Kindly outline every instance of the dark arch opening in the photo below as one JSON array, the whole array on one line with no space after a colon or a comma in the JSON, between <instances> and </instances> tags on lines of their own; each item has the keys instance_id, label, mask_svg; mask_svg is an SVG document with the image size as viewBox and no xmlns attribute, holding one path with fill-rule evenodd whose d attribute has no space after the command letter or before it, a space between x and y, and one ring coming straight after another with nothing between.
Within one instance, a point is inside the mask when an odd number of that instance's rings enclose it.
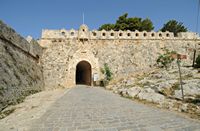
<instances>
[{"instance_id":1,"label":"dark arch opening","mask_svg":"<svg viewBox=\"0 0 200 131\"><path fill-rule=\"evenodd\" d=\"M91 85L91 67L90 63L89 63L86 61L82 61L78 63L76 67L76 84L78 84Z\"/></svg>"}]
</instances>

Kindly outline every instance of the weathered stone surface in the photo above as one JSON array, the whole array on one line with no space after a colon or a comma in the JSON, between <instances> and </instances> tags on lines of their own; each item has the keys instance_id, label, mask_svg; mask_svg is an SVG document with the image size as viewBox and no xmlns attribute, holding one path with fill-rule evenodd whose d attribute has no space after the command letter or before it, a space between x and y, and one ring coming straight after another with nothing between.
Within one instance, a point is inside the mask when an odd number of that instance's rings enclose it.
<instances>
[{"instance_id":1,"label":"weathered stone surface","mask_svg":"<svg viewBox=\"0 0 200 131\"><path fill-rule=\"evenodd\" d=\"M38 59L42 56L43 50L40 45L39 45L37 41L33 40L31 40L29 45L30 45L29 53Z\"/></svg>"},{"instance_id":2,"label":"weathered stone surface","mask_svg":"<svg viewBox=\"0 0 200 131\"><path fill-rule=\"evenodd\" d=\"M198 95L200 95L200 80L198 79L194 79L190 80L184 80L184 83L186 84L183 84L184 94L186 97L192 97L192 96L194 97ZM179 85L179 90L175 90L175 92L174 96L177 98L181 98L182 96L180 88L180 87Z\"/></svg>"},{"instance_id":3,"label":"weathered stone surface","mask_svg":"<svg viewBox=\"0 0 200 131\"><path fill-rule=\"evenodd\" d=\"M5 24L1 21L0 22L0 38L3 39L3 40L8 42L14 46L15 46L35 57L38 56L40 57L42 54L42 49L37 42L31 42L31 44L27 42L28 41L15 32L15 30L14 30L7 25Z\"/></svg>"},{"instance_id":4,"label":"weathered stone surface","mask_svg":"<svg viewBox=\"0 0 200 131\"><path fill-rule=\"evenodd\" d=\"M156 93L153 89L149 88L143 90L137 95L137 99L138 98L142 100L144 100L155 103L160 103L164 102L165 98L163 95Z\"/></svg>"},{"instance_id":5,"label":"weathered stone surface","mask_svg":"<svg viewBox=\"0 0 200 131\"><path fill-rule=\"evenodd\" d=\"M119 94L120 94L125 97L128 97L127 90L129 90L125 88L121 88L120 90L119 88Z\"/></svg>"},{"instance_id":6,"label":"weathered stone surface","mask_svg":"<svg viewBox=\"0 0 200 131\"><path fill-rule=\"evenodd\" d=\"M43 89L43 78L42 69L38 62L39 62L37 58L34 57L33 53L32 54L29 52L31 44L27 42L27 41L17 34L16 34L14 30L9 27L1 22L0 23L0 75L0 111L8 105L13 104L20 102L24 99L24 97L35 92L37 92ZM32 49L32 53L33 52L38 52L33 50L39 50L37 49L43 50L37 45L39 47Z\"/></svg>"},{"instance_id":7,"label":"weathered stone surface","mask_svg":"<svg viewBox=\"0 0 200 131\"><path fill-rule=\"evenodd\" d=\"M133 97L131 98L137 97L138 94L142 91L141 87L134 87L127 90L127 92L128 96Z\"/></svg>"},{"instance_id":8,"label":"weathered stone surface","mask_svg":"<svg viewBox=\"0 0 200 131\"><path fill-rule=\"evenodd\" d=\"M24 39L19 35L11 28L7 25L5 24L1 21L0 22L0 30L1 28L0 33L0 37L3 39L8 41L12 43L16 46L22 49L27 52L29 51L30 47L26 40Z\"/></svg>"},{"instance_id":9,"label":"weathered stone surface","mask_svg":"<svg viewBox=\"0 0 200 131\"><path fill-rule=\"evenodd\" d=\"M185 67L181 67L182 76L185 101L181 101L182 99L182 95L181 91L179 77L178 70L177 66L173 68L168 70L160 69L153 69L147 72L134 75L130 75L122 79L122 80L119 78L118 82L114 81L114 86L112 85L109 86L109 90L113 90L113 92L117 93L125 97L129 97L137 99L146 101L147 102L155 103L160 107L178 111L182 112L186 112L191 114L197 118L199 117L200 107L199 109L200 101L200 83L199 78L200 80L200 74L197 69L189 68ZM124 81L128 81L126 80L131 79L131 82L129 82L129 86L124 86Z\"/></svg>"},{"instance_id":10,"label":"weathered stone surface","mask_svg":"<svg viewBox=\"0 0 200 131\"><path fill-rule=\"evenodd\" d=\"M172 86L178 82L177 80L167 80L169 81L165 80L162 82L158 83L154 82L156 83L154 87L155 91L161 93L162 93L166 96L171 96L173 92Z\"/></svg>"}]
</instances>

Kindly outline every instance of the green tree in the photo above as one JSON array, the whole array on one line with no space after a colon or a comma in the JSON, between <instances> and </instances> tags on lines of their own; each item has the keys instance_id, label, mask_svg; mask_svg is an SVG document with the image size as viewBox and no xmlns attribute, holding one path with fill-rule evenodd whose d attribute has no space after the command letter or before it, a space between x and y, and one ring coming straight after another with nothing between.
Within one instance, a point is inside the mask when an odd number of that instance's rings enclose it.
<instances>
[{"instance_id":1,"label":"green tree","mask_svg":"<svg viewBox=\"0 0 200 131\"><path fill-rule=\"evenodd\" d=\"M149 32L150 31L154 29L154 27L152 21L148 18L147 18L143 20L141 24L141 28L140 31L144 31L144 30Z\"/></svg>"},{"instance_id":2,"label":"green tree","mask_svg":"<svg viewBox=\"0 0 200 131\"><path fill-rule=\"evenodd\" d=\"M127 19L128 13L126 13L124 14L118 18L118 21L117 19L116 24L118 23L119 24L126 23Z\"/></svg>"},{"instance_id":3,"label":"green tree","mask_svg":"<svg viewBox=\"0 0 200 131\"><path fill-rule=\"evenodd\" d=\"M133 31L137 30L142 31L150 31L154 29L153 24L150 19L146 18L147 19L142 20L142 18L136 17L132 17L128 18L128 13L126 13L124 14L117 19L115 24L105 24L100 27L99 30L111 30L111 29L116 31L121 30L125 31L128 30Z\"/></svg>"},{"instance_id":4,"label":"green tree","mask_svg":"<svg viewBox=\"0 0 200 131\"><path fill-rule=\"evenodd\" d=\"M117 21L116 19L115 28L115 30L118 30L116 31L121 30L127 30L128 29L128 25L127 18L128 14L126 12L125 14L119 17Z\"/></svg>"},{"instance_id":5,"label":"green tree","mask_svg":"<svg viewBox=\"0 0 200 131\"><path fill-rule=\"evenodd\" d=\"M113 24L104 24L97 30L103 30L103 29L107 31L112 30L116 29L115 28L115 25Z\"/></svg>"},{"instance_id":6,"label":"green tree","mask_svg":"<svg viewBox=\"0 0 200 131\"><path fill-rule=\"evenodd\" d=\"M175 20L170 20L165 24L164 25L160 30L164 32L167 31L175 33L174 34L174 36L178 36L176 35L180 32L187 32L187 28L183 25L184 24Z\"/></svg>"},{"instance_id":7,"label":"green tree","mask_svg":"<svg viewBox=\"0 0 200 131\"><path fill-rule=\"evenodd\" d=\"M127 30L133 31L137 30L141 31L142 19L137 17L132 17L134 18L128 18L127 21L128 26Z\"/></svg>"}]
</instances>

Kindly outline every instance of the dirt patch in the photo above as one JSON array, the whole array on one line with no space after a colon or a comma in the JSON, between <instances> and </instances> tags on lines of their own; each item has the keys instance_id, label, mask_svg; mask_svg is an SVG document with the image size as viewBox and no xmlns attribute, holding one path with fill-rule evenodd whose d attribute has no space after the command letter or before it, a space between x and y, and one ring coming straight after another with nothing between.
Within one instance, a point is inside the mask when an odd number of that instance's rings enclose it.
<instances>
[{"instance_id":1,"label":"dirt patch","mask_svg":"<svg viewBox=\"0 0 200 131\"><path fill-rule=\"evenodd\" d=\"M6 110L14 109L12 113L6 117L0 120L0 126L2 130L10 131L13 130L17 130L24 131L28 130L29 127L33 121L41 117L49 108L55 101L61 97L66 93L67 93L69 89L58 89L50 91L45 91L37 93L27 97L23 102L17 105L8 107L8 109Z\"/></svg>"}]
</instances>

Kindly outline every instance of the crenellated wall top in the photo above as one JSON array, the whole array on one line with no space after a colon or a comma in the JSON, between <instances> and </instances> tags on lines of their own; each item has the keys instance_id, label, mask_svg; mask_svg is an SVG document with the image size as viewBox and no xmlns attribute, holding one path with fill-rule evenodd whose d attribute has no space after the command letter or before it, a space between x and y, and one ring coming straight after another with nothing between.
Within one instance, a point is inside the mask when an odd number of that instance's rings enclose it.
<instances>
[{"instance_id":1,"label":"crenellated wall top","mask_svg":"<svg viewBox=\"0 0 200 131\"><path fill-rule=\"evenodd\" d=\"M108 31L104 30L100 31L96 30L91 30L91 32L87 26L87 25L81 25L78 31L73 29L69 30L64 29L56 30L52 30L46 29L42 30L42 39L109 39L132 39L200 39L199 35L197 33L191 32L184 32L178 33L178 35L176 38L172 32L160 32L162 31L154 32L155 31L148 32L144 31L140 32L136 30L136 31L113 31L114 30Z\"/></svg>"}]
</instances>

